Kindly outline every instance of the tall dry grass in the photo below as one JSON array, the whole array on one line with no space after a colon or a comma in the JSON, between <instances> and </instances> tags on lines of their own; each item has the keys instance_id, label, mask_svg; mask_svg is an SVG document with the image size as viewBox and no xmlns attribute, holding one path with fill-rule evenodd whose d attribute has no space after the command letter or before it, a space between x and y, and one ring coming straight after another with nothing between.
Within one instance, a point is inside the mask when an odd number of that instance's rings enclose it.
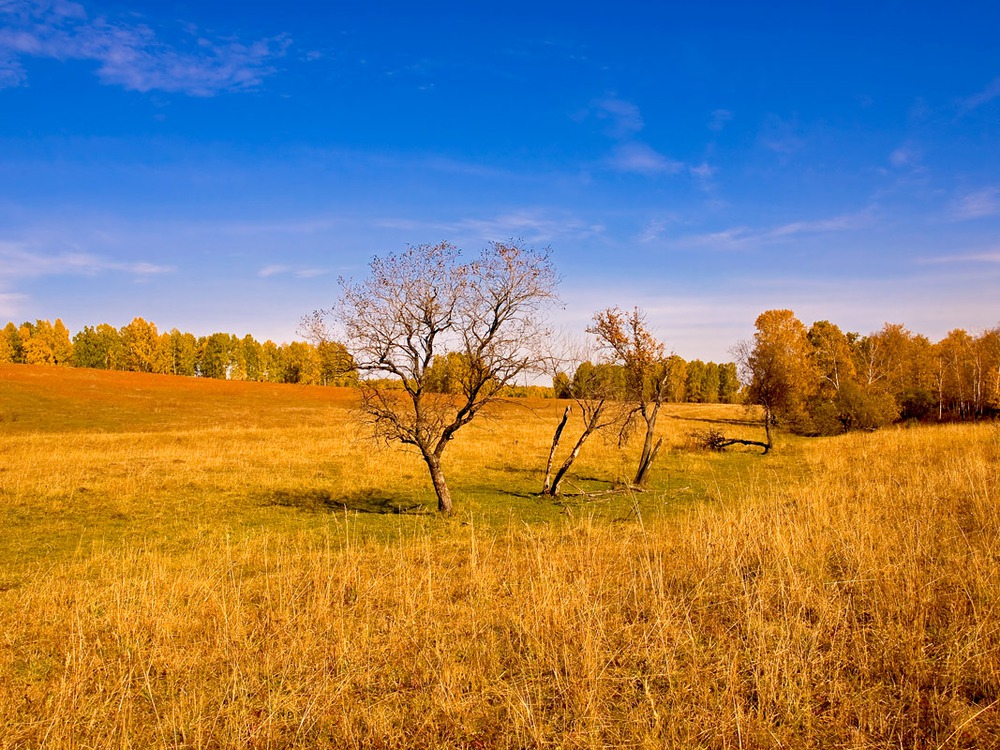
<instances>
[{"instance_id":1,"label":"tall dry grass","mask_svg":"<svg viewBox=\"0 0 1000 750\"><path fill-rule=\"evenodd\" d=\"M578 506L575 518L555 523L493 527L447 521L402 526L391 544L358 536L359 516L332 514L322 535L276 531L189 539L181 549L136 540L118 546L96 542L63 561L22 574L0 596L0 747L340 748L345 747L805 747L982 748L1000 746L1000 497L1000 432L988 425L893 431L803 443L798 471L765 459L745 474L722 474L710 498L676 513L615 523L594 519Z\"/></svg>"}]
</instances>

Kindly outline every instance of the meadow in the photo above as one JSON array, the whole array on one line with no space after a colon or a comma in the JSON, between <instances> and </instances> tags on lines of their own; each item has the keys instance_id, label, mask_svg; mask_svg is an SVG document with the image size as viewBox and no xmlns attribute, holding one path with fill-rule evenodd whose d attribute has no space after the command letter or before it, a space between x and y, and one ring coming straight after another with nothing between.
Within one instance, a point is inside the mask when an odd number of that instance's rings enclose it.
<instances>
[{"instance_id":1,"label":"meadow","mask_svg":"<svg viewBox=\"0 0 1000 750\"><path fill-rule=\"evenodd\" d=\"M439 517L426 469L415 454L371 441L353 420L354 391L22 365L0 367L0 748L332 748L359 747L1000 748L1000 427L990 423L899 428L812 440L781 435L773 452L699 450L690 433L715 426L736 437L760 438L740 406L672 404L659 424L665 443L646 492L608 492L634 470L635 452L594 438L575 465L563 498L539 497L549 440L566 404L552 400L510 400L464 429L444 456L457 513Z\"/></svg>"}]
</instances>

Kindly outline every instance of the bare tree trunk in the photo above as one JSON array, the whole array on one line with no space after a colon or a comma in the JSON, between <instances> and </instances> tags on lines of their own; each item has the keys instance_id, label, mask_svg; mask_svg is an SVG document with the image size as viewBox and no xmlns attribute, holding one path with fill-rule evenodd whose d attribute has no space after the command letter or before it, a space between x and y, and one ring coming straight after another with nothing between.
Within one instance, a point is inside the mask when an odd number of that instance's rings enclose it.
<instances>
[{"instance_id":1,"label":"bare tree trunk","mask_svg":"<svg viewBox=\"0 0 1000 750\"><path fill-rule=\"evenodd\" d=\"M637 485L644 479L650 456L652 452L653 442L653 431L647 427L642 450L636 474L632 484Z\"/></svg>"},{"instance_id":2,"label":"bare tree trunk","mask_svg":"<svg viewBox=\"0 0 1000 750\"><path fill-rule=\"evenodd\" d=\"M938 387L938 422L942 421L943 417L943 369L939 360Z\"/></svg>"},{"instance_id":3,"label":"bare tree trunk","mask_svg":"<svg viewBox=\"0 0 1000 750\"><path fill-rule=\"evenodd\" d=\"M771 430L772 416L770 410L765 407L765 414L764 421L766 440L766 447L764 452L767 453L772 447L772 439Z\"/></svg>"},{"instance_id":4,"label":"bare tree trunk","mask_svg":"<svg viewBox=\"0 0 1000 750\"><path fill-rule=\"evenodd\" d=\"M561 482L577 457L583 445L596 428L600 414L600 407L592 417L586 428L577 441L571 452L558 471L552 484L549 494L556 497Z\"/></svg>"},{"instance_id":5,"label":"bare tree trunk","mask_svg":"<svg viewBox=\"0 0 1000 750\"><path fill-rule=\"evenodd\" d=\"M429 470L436 495L438 499L438 510L443 513L450 514L453 508L451 496L440 464L440 458L432 453L423 455Z\"/></svg>"},{"instance_id":6,"label":"bare tree trunk","mask_svg":"<svg viewBox=\"0 0 1000 750\"><path fill-rule=\"evenodd\" d=\"M551 481L551 475L555 454L558 447L561 435L567 423L571 408L567 406L560 422L555 431L548 458L542 492L543 495L556 495L556 490ZM555 484L558 484L558 476Z\"/></svg>"},{"instance_id":7,"label":"bare tree trunk","mask_svg":"<svg viewBox=\"0 0 1000 750\"><path fill-rule=\"evenodd\" d=\"M656 455L662 442L662 436L654 448L653 442L656 420L658 413L660 404L656 403L653 408L652 412L648 417L644 416L647 426L643 447L636 475L632 485L637 486L641 486Z\"/></svg>"},{"instance_id":8,"label":"bare tree trunk","mask_svg":"<svg viewBox=\"0 0 1000 750\"><path fill-rule=\"evenodd\" d=\"M649 470L659 451L662 445L663 438L661 436L648 453L644 450L642 458L633 484L637 487L641 487L645 481Z\"/></svg>"}]
</instances>

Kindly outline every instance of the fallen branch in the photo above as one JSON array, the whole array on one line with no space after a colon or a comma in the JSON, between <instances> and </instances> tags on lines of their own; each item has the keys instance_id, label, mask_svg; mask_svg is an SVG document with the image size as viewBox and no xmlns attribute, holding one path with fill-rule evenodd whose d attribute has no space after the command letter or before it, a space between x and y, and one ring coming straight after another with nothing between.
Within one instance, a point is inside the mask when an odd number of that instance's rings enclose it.
<instances>
[{"instance_id":1,"label":"fallen branch","mask_svg":"<svg viewBox=\"0 0 1000 750\"><path fill-rule=\"evenodd\" d=\"M768 443L759 441L733 438L728 438L720 432L714 429L704 431L697 431L689 434L700 447L711 450L721 451L730 446L737 445L753 446L762 448L764 454L768 453L771 447Z\"/></svg>"},{"instance_id":2,"label":"fallen branch","mask_svg":"<svg viewBox=\"0 0 1000 750\"><path fill-rule=\"evenodd\" d=\"M583 499L587 500L638 491L645 491L634 487L626 485L617 486L604 490L587 491L578 485L567 480L567 484L577 491L570 493L563 493L562 497L568 499Z\"/></svg>"},{"instance_id":3,"label":"fallen branch","mask_svg":"<svg viewBox=\"0 0 1000 750\"><path fill-rule=\"evenodd\" d=\"M721 450L728 446L735 445L757 446L763 448L763 453L767 453L770 448L765 442L758 441L728 438L723 440L713 447L714 449Z\"/></svg>"}]
</instances>

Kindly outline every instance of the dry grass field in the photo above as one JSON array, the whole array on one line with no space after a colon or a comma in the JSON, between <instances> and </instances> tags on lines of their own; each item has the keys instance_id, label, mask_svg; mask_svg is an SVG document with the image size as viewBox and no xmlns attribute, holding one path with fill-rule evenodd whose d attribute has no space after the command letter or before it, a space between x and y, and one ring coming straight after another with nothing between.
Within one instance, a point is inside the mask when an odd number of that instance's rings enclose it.
<instances>
[{"instance_id":1,"label":"dry grass field","mask_svg":"<svg viewBox=\"0 0 1000 750\"><path fill-rule=\"evenodd\" d=\"M460 434L444 457L457 514L438 518L426 472L413 454L372 444L351 422L352 392L22 366L0 368L0 748L340 748L349 747L1000 748L1000 428L990 424L915 428L810 440L783 439L772 454L699 452L687 435L694 430L745 417L738 407L676 405L662 422L666 446L646 493L603 493L632 468L632 456L598 440L587 447L559 503L538 498L548 443L563 406L556 402L507 403ZM755 426L724 423L725 431L753 438Z\"/></svg>"}]
</instances>

